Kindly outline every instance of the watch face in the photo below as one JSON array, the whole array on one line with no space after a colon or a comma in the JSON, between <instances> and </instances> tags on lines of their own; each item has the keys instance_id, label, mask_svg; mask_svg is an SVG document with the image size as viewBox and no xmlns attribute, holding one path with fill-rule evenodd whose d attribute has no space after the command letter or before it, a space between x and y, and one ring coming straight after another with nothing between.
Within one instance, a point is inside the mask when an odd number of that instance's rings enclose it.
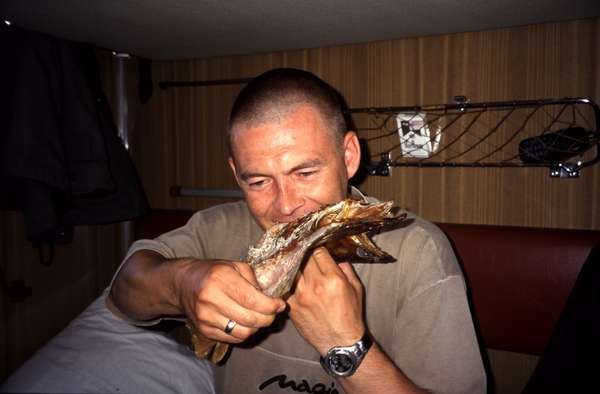
<instances>
[{"instance_id":1,"label":"watch face","mask_svg":"<svg viewBox=\"0 0 600 394\"><path fill-rule=\"evenodd\" d=\"M330 368L334 371L339 374L343 374L352 371L355 365L354 357L352 357L348 354L344 353L338 353L330 356L329 360Z\"/></svg>"},{"instance_id":2,"label":"watch face","mask_svg":"<svg viewBox=\"0 0 600 394\"><path fill-rule=\"evenodd\" d=\"M366 332L361 339L355 344L351 346L335 347L331 348L324 357L320 357L320 362L325 371L331 375L345 377L353 375L361 363L372 344L372 341Z\"/></svg>"}]
</instances>

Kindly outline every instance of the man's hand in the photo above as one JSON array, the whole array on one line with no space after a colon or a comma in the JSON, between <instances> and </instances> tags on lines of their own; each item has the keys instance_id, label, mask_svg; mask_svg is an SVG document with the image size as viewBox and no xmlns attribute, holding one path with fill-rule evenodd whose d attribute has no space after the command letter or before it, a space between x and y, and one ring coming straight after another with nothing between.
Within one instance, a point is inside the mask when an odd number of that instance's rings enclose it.
<instances>
[{"instance_id":1,"label":"man's hand","mask_svg":"<svg viewBox=\"0 0 600 394\"><path fill-rule=\"evenodd\" d=\"M363 287L351 265L347 263L336 263L325 248L321 247L315 250L299 276L294 293L287 301L290 308L290 316L299 333L323 356L333 346L351 345L361 338L365 330L365 326L363 318Z\"/></svg>"},{"instance_id":2,"label":"man's hand","mask_svg":"<svg viewBox=\"0 0 600 394\"><path fill-rule=\"evenodd\" d=\"M268 297L259 290L253 271L246 263L227 261L206 261L190 260L178 274L177 294L184 313L192 321L199 332L208 338L224 342L237 343L242 342L262 327L267 327L272 323L277 313L283 311L286 306L282 300ZM237 323L230 334L226 334L223 330L230 319Z\"/></svg>"},{"instance_id":3,"label":"man's hand","mask_svg":"<svg viewBox=\"0 0 600 394\"><path fill-rule=\"evenodd\" d=\"M271 324L276 314L284 310L286 306L283 300L268 297L259 290L252 270L246 263L220 260L199 260L190 258L166 259L157 253L145 250L136 252L128 259L116 278L111 290L110 298L119 310L133 320L147 320L166 315L186 315L203 335L214 340L236 343L242 342L260 328ZM230 319L237 323L229 335L223 331Z\"/></svg>"},{"instance_id":4,"label":"man's hand","mask_svg":"<svg viewBox=\"0 0 600 394\"><path fill-rule=\"evenodd\" d=\"M290 316L299 333L323 356L333 346L352 345L361 338L365 330L363 315L363 287L351 265L347 263L336 264L325 248L318 248L313 253L299 278L294 293L287 301L290 308ZM350 377L337 380L347 393L388 392L413 394L425 392L412 383L383 352L375 342L355 374Z\"/></svg>"}]
</instances>

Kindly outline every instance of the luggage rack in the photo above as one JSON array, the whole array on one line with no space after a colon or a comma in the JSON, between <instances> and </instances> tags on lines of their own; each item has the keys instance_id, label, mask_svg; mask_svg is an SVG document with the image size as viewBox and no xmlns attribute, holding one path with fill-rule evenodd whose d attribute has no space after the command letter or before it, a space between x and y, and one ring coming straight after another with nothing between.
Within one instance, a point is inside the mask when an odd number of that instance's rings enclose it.
<instances>
[{"instance_id":1,"label":"luggage rack","mask_svg":"<svg viewBox=\"0 0 600 394\"><path fill-rule=\"evenodd\" d=\"M547 167L551 177L571 178L578 177L582 169L600 161L600 111L597 104L588 98L569 98L471 103L465 96L455 96L455 103L425 106L352 108L347 110L361 138L367 145L367 150L377 152L368 156L369 162L364 166L370 175L389 176L391 167Z\"/></svg>"}]
</instances>

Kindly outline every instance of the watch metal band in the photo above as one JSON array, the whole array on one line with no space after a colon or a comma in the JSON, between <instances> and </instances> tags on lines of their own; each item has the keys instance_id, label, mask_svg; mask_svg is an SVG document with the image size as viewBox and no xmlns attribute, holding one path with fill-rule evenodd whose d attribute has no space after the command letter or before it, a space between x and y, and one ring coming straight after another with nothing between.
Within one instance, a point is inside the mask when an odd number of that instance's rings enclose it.
<instances>
[{"instance_id":1,"label":"watch metal band","mask_svg":"<svg viewBox=\"0 0 600 394\"><path fill-rule=\"evenodd\" d=\"M353 375L358 368L363 359L373 343L371 338L366 331L361 339L353 345L349 346L337 346L330 349L325 356L320 358L320 362L325 371L332 376L337 377L345 377Z\"/></svg>"}]
</instances>

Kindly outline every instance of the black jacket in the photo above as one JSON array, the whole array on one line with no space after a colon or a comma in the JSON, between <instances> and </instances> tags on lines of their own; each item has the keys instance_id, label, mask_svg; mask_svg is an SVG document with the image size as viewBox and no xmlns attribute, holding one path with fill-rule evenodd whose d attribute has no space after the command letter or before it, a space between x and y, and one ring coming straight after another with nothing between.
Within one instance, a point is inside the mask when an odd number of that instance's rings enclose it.
<instances>
[{"instance_id":1,"label":"black jacket","mask_svg":"<svg viewBox=\"0 0 600 394\"><path fill-rule=\"evenodd\" d=\"M28 238L35 242L51 241L73 225L110 223L132 219L144 215L147 210L147 202L135 168L119 137L110 109L102 89L94 48L88 45L70 42L20 28L1 26L0 31L0 135L0 203L4 209L23 209Z\"/></svg>"}]
</instances>

